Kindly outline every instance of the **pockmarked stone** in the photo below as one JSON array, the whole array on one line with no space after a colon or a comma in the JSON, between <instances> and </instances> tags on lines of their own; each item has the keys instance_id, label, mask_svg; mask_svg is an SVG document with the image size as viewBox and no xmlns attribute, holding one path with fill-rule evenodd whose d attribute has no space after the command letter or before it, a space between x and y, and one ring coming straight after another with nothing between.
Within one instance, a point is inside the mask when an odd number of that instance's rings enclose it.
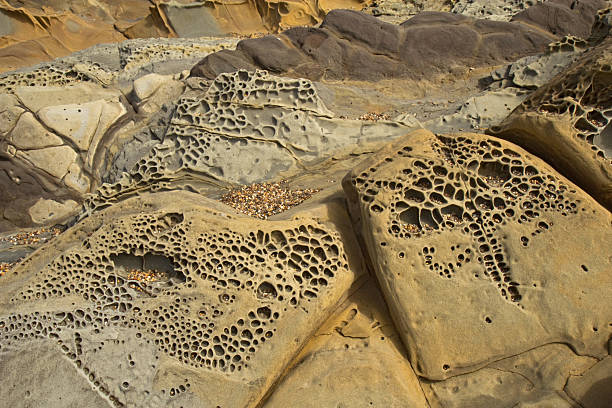
<instances>
[{"instance_id":1,"label":"pockmarked stone","mask_svg":"<svg viewBox=\"0 0 612 408\"><path fill-rule=\"evenodd\" d=\"M167 180L173 180L183 176L195 177L229 185L260 183L274 180L281 174L301 171L305 167L328 158L341 148L361 143L385 140L402 135L414 128L391 121L368 122L338 118L325 106L314 84L310 80L278 77L261 70L250 72L242 70L228 74L221 74L211 83L200 78L191 78L191 88L181 95L162 134L163 140L156 144L133 164L132 168L113 183L104 183L86 200L87 213L108 205L137 191Z\"/></svg>"},{"instance_id":2,"label":"pockmarked stone","mask_svg":"<svg viewBox=\"0 0 612 408\"><path fill-rule=\"evenodd\" d=\"M343 182L354 221L363 240L393 317L417 374L429 379L439 380L475 370L491 362L554 342L569 344L578 354L601 358L608 354L607 342L612 330L612 276L612 251L601 243L612 241L612 217L608 211L541 160L505 141L477 134L436 135L424 130L412 133L389 145L353 170Z\"/></svg>"},{"instance_id":3,"label":"pockmarked stone","mask_svg":"<svg viewBox=\"0 0 612 408\"><path fill-rule=\"evenodd\" d=\"M353 281L363 273L360 252L350 233L350 220L340 203L322 204L297 218L262 221L232 214L231 208L193 193L175 192L144 194L111 207L68 229L2 277L0 292L0 368L9 367L24 359L24 350L36 350L36 354L65 362L63 377L84 379L74 384L94 389L85 396L92 401L99 397L117 406L179 407L220 406L255 407L307 340L340 303ZM11 389L10 401L31 389L20 371L3 372L2 396ZM57 400L66 388L60 380L42 382L49 400ZM44 364L27 366L33 379L48 372ZM42 404L45 396L30 391L33 405Z\"/></svg>"},{"instance_id":4,"label":"pockmarked stone","mask_svg":"<svg viewBox=\"0 0 612 408\"><path fill-rule=\"evenodd\" d=\"M554 168L590 194L605 207L612 211L612 39L608 38L531 95L520 105L500 124L491 128L490 133L495 136L503 138L519 145L550 163Z\"/></svg>"}]
</instances>

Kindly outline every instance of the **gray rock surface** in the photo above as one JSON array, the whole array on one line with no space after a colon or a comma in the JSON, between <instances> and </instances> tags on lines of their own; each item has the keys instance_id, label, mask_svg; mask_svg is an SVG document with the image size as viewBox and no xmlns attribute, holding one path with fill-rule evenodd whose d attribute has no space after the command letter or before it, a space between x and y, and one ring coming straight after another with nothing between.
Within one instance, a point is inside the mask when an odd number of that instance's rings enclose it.
<instances>
[{"instance_id":1,"label":"gray rock surface","mask_svg":"<svg viewBox=\"0 0 612 408\"><path fill-rule=\"evenodd\" d=\"M399 25L389 24L367 15L347 10L334 10L328 14L318 28L293 28L279 35L241 41L235 51L222 51L206 57L191 70L191 75L211 79L222 73L244 69L251 70L260 68L275 72L317 80L376 80L394 78L416 78L449 72L453 69L499 64L544 51L548 43L557 38L544 30L519 23L496 22L441 12L423 12Z\"/></svg>"},{"instance_id":2,"label":"gray rock surface","mask_svg":"<svg viewBox=\"0 0 612 408\"><path fill-rule=\"evenodd\" d=\"M263 71L240 71L232 74L221 74L213 83L190 81L192 89L183 94L177 104L162 142L154 146L148 155L142 157L130 171L114 184L103 184L87 203L87 212L155 183L189 174L230 185L272 181L282 173L294 173L311 164L332 156L334 151L352 145L391 139L407 132L412 128L402 124L391 122L369 122L333 118L333 113L324 106L311 82L304 79L286 79L272 76ZM121 153L128 157L132 153Z\"/></svg>"}]
</instances>

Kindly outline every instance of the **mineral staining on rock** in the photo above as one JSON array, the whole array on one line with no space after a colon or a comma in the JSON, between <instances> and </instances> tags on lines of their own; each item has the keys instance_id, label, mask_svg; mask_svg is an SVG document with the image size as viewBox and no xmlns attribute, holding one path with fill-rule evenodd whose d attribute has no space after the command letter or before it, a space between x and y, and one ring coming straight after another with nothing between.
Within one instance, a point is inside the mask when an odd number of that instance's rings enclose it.
<instances>
[{"instance_id":1,"label":"mineral staining on rock","mask_svg":"<svg viewBox=\"0 0 612 408\"><path fill-rule=\"evenodd\" d=\"M29 344L47 347L54 345L72 362L72 368L87 377L100 396L119 406L175 405L187 401L224 406L253 406L279 375L307 338L329 314L358 274L357 252L343 243L333 222L309 220L264 222L226 214L223 207L190 193L169 192L147 195L129 200L91 217L56 239L45 251L36 253L3 279L0 301L3 313L0 319L1 357L5 362Z\"/></svg>"},{"instance_id":2,"label":"mineral staining on rock","mask_svg":"<svg viewBox=\"0 0 612 408\"><path fill-rule=\"evenodd\" d=\"M610 214L541 161L508 143L477 135L436 136L421 130L399 140L354 170L345 181L345 189L380 282L417 373L431 379L441 379L478 368L490 361L516 354L542 344L559 341L569 344L582 355L603 356L607 351L602 347L611 329L609 308L600 304L597 299L609 296L611 251L596 243L612 239Z\"/></svg>"},{"instance_id":3,"label":"mineral staining on rock","mask_svg":"<svg viewBox=\"0 0 612 408\"><path fill-rule=\"evenodd\" d=\"M610 8L594 13L602 0L552 0L510 18L530 1L456 2L451 5L477 17L428 11L401 22L399 16L415 9L450 10L443 1L404 3L392 18L398 26L347 10L330 12L331 2L215 4L131 0L123 12L110 5L105 21L127 37L223 32L236 22L242 31L272 30L324 20L319 27L301 27L259 38L219 37L140 39L96 46L53 61L0 76L0 231L35 225L70 224L64 232L32 229L0 238L0 399L5 405L193 407L351 405L437 407L545 406L594 408L608 396L612 321L610 306L611 215L582 191L608 167ZM526 100L495 132L539 155L539 160L512 143L482 135L449 132L495 125ZM72 1L54 4L76 14L105 3L91 6ZM568 181L543 162L542 157L562 172L570 168L580 176ZM394 0L379 2L379 11L392 10ZM343 193L338 183L351 168ZM184 24L194 17L208 24ZM428 130L404 135L418 126Z\"/></svg>"},{"instance_id":4,"label":"mineral staining on rock","mask_svg":"<svg viewBox=\"0 0 612 408\"><path fill-rule=\"evenodd\" d=\"M100 43L117 43L127 39L179 37L198 39L206 36L251 35L257 33L276 32L290 27L316 24L333 8L353 9L360 10L365 4L360 0L303 0L283 2L260 0L254 2L228 3L181 1L151 3L147 0L132 0L120 4L111 0L87 2L69 0L59 2L43 3L36 1L4 2L0 3L0 35L4 39L0 49L0 72L8 71L66 55Z\"/></svg>"}]
</instances>

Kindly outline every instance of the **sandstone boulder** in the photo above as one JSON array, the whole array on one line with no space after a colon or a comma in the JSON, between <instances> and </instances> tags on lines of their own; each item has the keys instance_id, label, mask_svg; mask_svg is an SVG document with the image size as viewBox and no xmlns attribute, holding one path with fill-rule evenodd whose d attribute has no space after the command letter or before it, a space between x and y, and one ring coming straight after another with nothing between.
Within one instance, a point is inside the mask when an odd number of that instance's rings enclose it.
<instances>
[{"instance_id":1,"label":"sandstone boulder","mask_svg":"<svg viewBox=\"0 0 612 408\"><path fill-rule=\"evenodd\" d=\"M54 86L40 86L16 87L13 94L3 94L0 98L0 113L4 119L0 135L0 164L5 171L0 183L4 193L0 203L3 221L0 225L0 230L10 229L10 225L23 227L64 221L77 212L83 197L98 180L96 158L105 147L104 138L111 138L112 128L128 112L123 102L121 91L103 88L89 83L80 83L64 87ZM44 209L49 209L48 213L44 215Z\"/></svg>"},{"instance_id":2,"label":"sandstone boulder","mask_svg":"<svg viewBox=\"0 0 612 408\"><path fill-rule=\"evenodd\" d=\"M386 121L376 123L337 118L322 102L313 83L305 79L292 79L273 76L264 71L247 72L242 70L231 74L222 74L211 83L193 77L189 82L191 88L182 95L176 105L162 140L136 162L129 172L113 182L103 184L87 202L87 213L135 193L141 189L159 188L161 183L188 177L226 186L271 181L283 174L294 174L309 166L332 156L334 152L357 144L385 140L404 134L412 128L402 124Z\"/></svg>"},{"instance_id":3,"label":"sandstone boulder","mask_svg":"<svg viewBox=\"0 0 612 408\"><path fill-rule=\"evenodd\" d=\"M342 300L351 283L363 273L359 249L350 234L350 224L342 203L332 199L292 220L262 221L235 215L229 208L190 192L169 192L143 195L114 206L76 225L36 252L4 278L0 290L0 364L5 385L0 392L1 400L15 405L26 395L32 404L39 405L46 401L57 401L66 390L65 378L81 378L74 383L77 389L90 387L83 397L98 405L99 397L118 406L255 406L312 334ZM65 374L44 380L31 391L19 370L6 370L22 359L26 349L38 359L61 360ZM43 362L29 366L31 378L48 374L48 367Z\"/></svg>"},{"instance_id":4,"label":"sandstone boulder","mask_svg":"<svg viewBox=\"0 0 612 408\"><path fill-rule=\"evenodd\" d=\"M489 363L551 343L567 343L576 353L601 359L608 354L607 342L612 331L610 297L612 257L609 247L600 243L612 240L610 213L541 160L507 142L482 135L468 134L437 136L423 130L411 134L389 145L350 173L344 183L354 221L362 237L394 319L418 375L436 381L476 370Z\"/></svg>"},{"instance_id":5,"label":"sandstone boulder","mask_svg":"<svg viewBox=\"0 0 612 408\"><path fill-rule=\"evenodd\" d=\"M590 194L604 206L612 211L612 78L611 74L612 54L611 50L612 40L607 39L531 95L499 125L491 129L491 134L508 140L521 146L542 158Z\"/></svg>"}]
</instances>

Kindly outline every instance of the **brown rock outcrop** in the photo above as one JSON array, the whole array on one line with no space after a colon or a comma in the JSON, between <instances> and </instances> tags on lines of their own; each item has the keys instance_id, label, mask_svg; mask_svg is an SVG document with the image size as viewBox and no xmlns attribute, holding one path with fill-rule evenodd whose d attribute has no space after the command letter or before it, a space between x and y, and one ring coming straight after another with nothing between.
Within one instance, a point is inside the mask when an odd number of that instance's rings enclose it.
<instances>
[{"instance_id":1,"label":"brown rock outcrop","mask_svg":"<svg viewBox=\"0 0 612 408\"><path fill-rule=\"evenodd\" d=\"M347 10L334 10L327 15L319 28L293 28L280 35L240 41L235 51L223 51L209 55L192 69L191 75L212 78L223 72L247 69L263 68L272 72L315 79L343 79L374 80L397 77L420 77L442 72L449 72L454 69L496 64L544 51L547 44L557 38L541 30L517 23L487 21L445 12L423 12L399 25L386 23L366 14Z\"/></svg>"}]
</instances>

